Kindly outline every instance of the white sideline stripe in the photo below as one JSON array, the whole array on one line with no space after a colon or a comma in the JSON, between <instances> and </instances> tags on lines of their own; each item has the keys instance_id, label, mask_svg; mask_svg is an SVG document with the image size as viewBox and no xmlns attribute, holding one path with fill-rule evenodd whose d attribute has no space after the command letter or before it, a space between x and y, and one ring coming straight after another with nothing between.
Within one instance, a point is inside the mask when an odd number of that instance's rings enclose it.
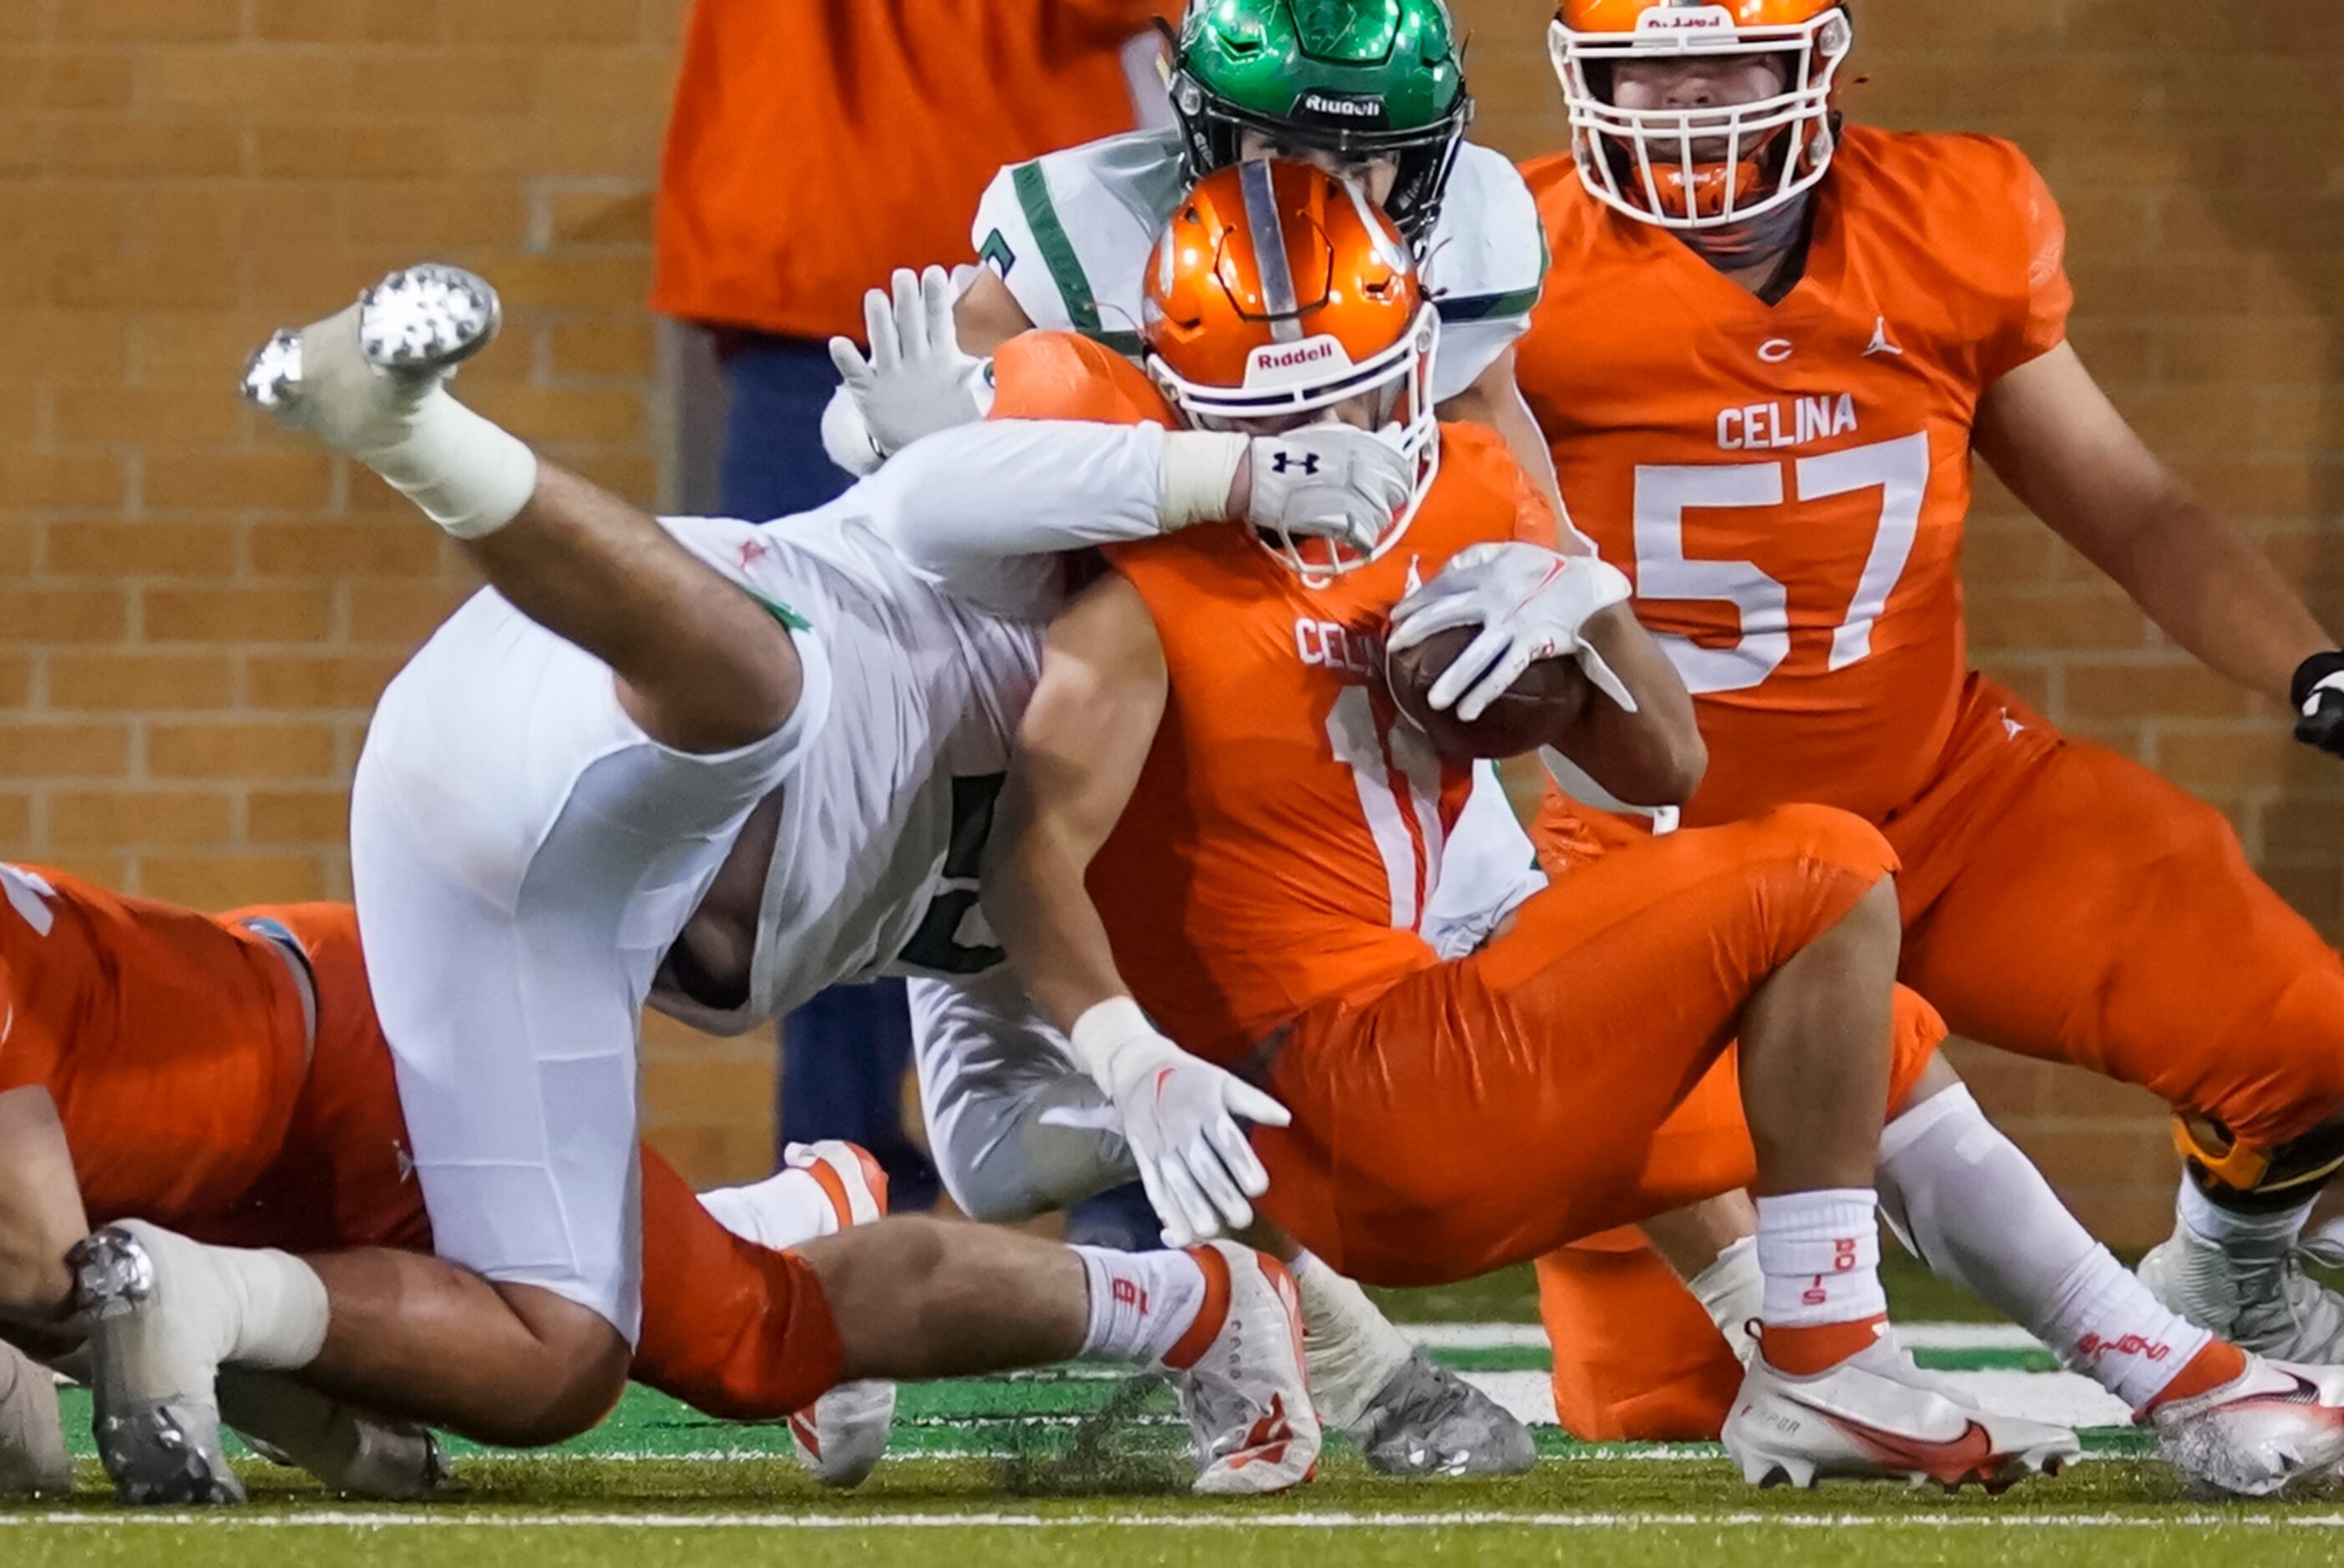
<instances>
[{"instance_id":1,"label":"white sideline stripe","mask_svg":"<svg viewBox=\"0 0 2344 1568\"><path fill-rule=\"evenodd\" d=\"M1899 1340L1910 1350L2044 1350L2040 1340L2016 1325L1945 1322L1899 1322L1895 1326ZM1399 1325L1403 1334L1418 1344L1437 1349L1483 1351L1493 1350L1544 1350L1548 1341L1543 1328L1538 1324L1432 1323Z\"/></svg>"},{"instance_id":2,"label":"white sideline stripe","mask_svg":"<svg viewBox=\"0 0 2344 1568\"><path fill-rule=\"evenodd\" d=\"M219 1512L0 1513L0 1528L50 1527L114 1530L200 1527L211 1530L384 1529L558 1530L908 1530L993 1528L1231 1530L1448 1529L1464 1527L1522 1527L1592 1530L1697 1528L1827 1530L1876 1528L2035 1532L2063 1530L2210 1528L2344 1530L2344 1514L2241 1514L2229 1512L2026 1514L1979 1513L1551 1512L1456 1512L1433 1513L1339 1512L1054 1515L995 1512L803 1513L453 1512L445 1511L337 1510L295 1514Z\"/></svg>"}]
</instances>

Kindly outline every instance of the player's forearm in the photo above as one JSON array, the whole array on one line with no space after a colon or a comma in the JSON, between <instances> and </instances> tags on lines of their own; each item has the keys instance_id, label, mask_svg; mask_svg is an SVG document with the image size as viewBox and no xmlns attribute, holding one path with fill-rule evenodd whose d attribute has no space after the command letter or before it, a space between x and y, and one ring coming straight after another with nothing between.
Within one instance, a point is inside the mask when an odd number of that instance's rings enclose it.
<instances>
[{"instance_id":1,"label":"player's forearm","mask_svg":"<svg viewBox=\"0 0 2344 1568\"><path fill-rule=\"evenodd\" d=\"M2337 646L2335 640L2315 619L2299 594L2260 550L2223 525L2193 493L2181 490L2161 501L2146 523L2126 532L2122 548L2100 562L2154 622L2185 649L2218 673L2276 701L2287 699L2291 676L2305 658Z\"/></svg>"},{"instance_id":2,"label":"player's forearm","mask_svg":"<svg viewBox=\"0 0 2344 1568\"><path fill-rule=\"evenodd\" d=\"M908 447L865 486L880 530L914 565L941 573L1008 555L1046 554L1154 536L1160 531L1159 473L1165 432L1152 428L1009 420L958 427L925 438Z\"/></svg>"},{"instance_id":3,"label":"player's forearm","mask_svg":"<svg viewBox=\"0 0 2344 1568\"><path fill-rule=\"evenodd\" d=\"M986 873L983 900L984 910L1030 998L1059 1029L1071 1032L1076 1020L1098 1003L1130 995L1116 963L1106 928L1084 883L1088 856L1044 830L1024 834Z\"/></svg>"},{"instance_id":4,"label":"player's forearm","mask_svg":"<svg viewBox=\"0 0 2344 1568\"><path fill-rule=\"evenodd\" d=\"M1554 746L1621 803L1640 806L1681 805L1690 799L1705 772L1707 755L1690 695L1674 669L1627 605L1615 605L1589 619L1583 634L1635 698L1635 712L1627 711L1601 692L1591 692L1583 711Z\"/></svg>"},{"instance_id":5,"label":"player's forearm","mask_svg":"<svg viewBox=\"0 0 2344 1568\"><path fill-rule=\"evenodd\" d=\"M1149 538L1203 521L1243 515L1251 500L1250 459L1240 438L1073 421L1002 420L941 431L907 448L864 487L879 530L914 566L943 578L1013 556L1050 554Z\"/></svg>"}]
</instances>

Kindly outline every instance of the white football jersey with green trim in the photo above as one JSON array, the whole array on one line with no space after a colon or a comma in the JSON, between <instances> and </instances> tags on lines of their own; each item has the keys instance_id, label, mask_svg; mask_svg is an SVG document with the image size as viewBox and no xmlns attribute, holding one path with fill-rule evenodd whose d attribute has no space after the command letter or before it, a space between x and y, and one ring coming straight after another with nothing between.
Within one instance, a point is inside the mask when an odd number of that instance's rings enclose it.
<instances>
[{"instance_id":1,"label":"white football jersey with green trim","mask_svg":"<svg viewBox=\"0 0 2344 1568\"><path fill-rule=\"evenodd\" d=\"M1146 264L1156 239L1186 188L1177 131L1147 131L1106 138L1003 168L984 194L972 231L981 261L1001 277L1034 326L1091 335L1128 355L1138 356ZM1492 149L1468 142L1461 147L1438 223L1424 253L1424 280L1441 314L1442 330L1435 370L1435 396L1443 401L1464 391L1525 331L1549 268L1543 231L1533 199L1512 163Z\"/></svg>"}]
</instances>

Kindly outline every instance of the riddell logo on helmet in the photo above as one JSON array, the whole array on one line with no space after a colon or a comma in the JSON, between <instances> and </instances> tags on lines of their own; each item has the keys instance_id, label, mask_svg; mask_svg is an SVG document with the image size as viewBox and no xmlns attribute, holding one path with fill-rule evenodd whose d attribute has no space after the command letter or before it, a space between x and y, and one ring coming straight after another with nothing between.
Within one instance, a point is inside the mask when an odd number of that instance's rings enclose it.
<instances>
[{"instance_id":1,"label":"riddell logo on helmet","mask_svg":"<svg viewBox=\"0 0 2344 1568\"><path fill-rule=\"evenodd\" d=\"M1735 25L1732 12L1722 5L1704 5L1697 6L1673 5L1644 11L1638 20L1638 31L1643 32L1733 31Z\"/></svg>"},{"instance_id":2,"label":"riddell logo on helmet","mask_svg":"<svg viewBox=\"0 0 2344 1568\"><path fill-rule=\"evenodd\" d=\"M1339 345L1332 338L1319 338L1293 348L1285 349L1266 347L1253 350L1250 369L1259 371L1286 372L1336 359L1340 354Z\"/></svg>"},{"instance_id":3,"label":"riddell logo on helmet","mask_svg":"<svg viewBox=\"0 0 2344 1568\"><path fill-rule=\"evenodd\" d=\"M1301 107L1311 112L1353 118L1378 118L1385 113L1381 99L1337 97L1313 91L1306 93L1301 101Z\"/></svg>"}]
</instances>

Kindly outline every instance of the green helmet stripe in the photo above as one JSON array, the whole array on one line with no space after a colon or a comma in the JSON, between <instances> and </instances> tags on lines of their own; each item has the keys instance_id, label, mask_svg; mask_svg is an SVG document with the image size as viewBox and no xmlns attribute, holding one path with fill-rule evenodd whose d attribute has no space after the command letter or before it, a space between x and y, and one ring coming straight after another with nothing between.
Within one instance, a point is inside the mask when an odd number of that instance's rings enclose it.
<instances>
[{"instance_id":1,"label":"green helmet stripe","mask_svg":"<svg viewBox=\"0 0 2344 1568\"><path fill-rule=\"evenodd\" d=\"M1076 329L1088 336L1099 336L1103 324L1086 273L1056 210L1044 172L1037 162L1026 162L1013 169L1013 187Z\"/></svg>"}]
</instances>

